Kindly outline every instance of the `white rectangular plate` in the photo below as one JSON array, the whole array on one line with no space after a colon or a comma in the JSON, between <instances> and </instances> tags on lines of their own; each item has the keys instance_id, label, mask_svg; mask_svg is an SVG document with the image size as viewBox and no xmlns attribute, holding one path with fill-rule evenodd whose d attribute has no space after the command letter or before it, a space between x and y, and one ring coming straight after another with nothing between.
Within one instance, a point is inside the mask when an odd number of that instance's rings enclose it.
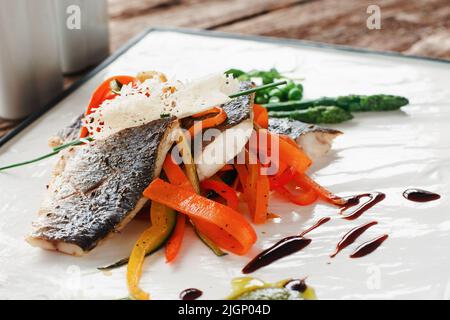
<instances>
[{"instance_id":1,"label":"white rectangular plate","mask_svg":"<svg viewBox=\"0 0 450 320\"><path fill-rule=\"evenodd\" d=\"M346 133L338 138L331 153L310 170L316 180L340 195L351 195L368 191L380 191L388 194L386 199L355 221L340 219L338 209L321 203L308 207L294 206L274 197L269 210L281 215L281 219L256 227L259 239L251 252L245 257L232 256L216 257L189 231L183 244L182 253L172 265L165 264L163 252L159 252L147 259L141 285L156 299L176 299L183 289L194 287L204 291L203 299L219 299L229 295L231 278L242 276L240 270L251 257L284 236L296 234L324 216L333 217L331 221L310 234L313 243L302 251L255 272L254 276L266 281L275 281L291 277L308 277L307 283L315 287L319 299L414 298L450 298L450 205L448 195L450 188L450 136L447 131L450 124L450 64L432 61L314 47L285 42L246 40L160 30L150 32L116 60L98 73L0 149L0 165L22 161L48 152L47 139L84 110L92 91L106 77L117 74L133 74L142 70L159 70L179 79L191 79L233 67L245 69L274 67L295 77L303 78L307 98L354 93L363 94L388 93L407 96L412 103L398 112L358 114L354 120L335 127ZM127 297L124 267L105 274L95 269L128 255L137 236L145 227L145 222L137 221L84 257L78 258L32 248L24 241L41 202L55 158L0 174L0 298L113 299ZM380 222L334 259L330 259L329 255L343 234L353 227L372 220ZM385 233L390 236L376 252L359 259L350 259L349 254L358 244ZM419 187L442 194L441 200L428 203L414 203L403 199L402 192L409 187Z\"/></svg>"}]
</instances>

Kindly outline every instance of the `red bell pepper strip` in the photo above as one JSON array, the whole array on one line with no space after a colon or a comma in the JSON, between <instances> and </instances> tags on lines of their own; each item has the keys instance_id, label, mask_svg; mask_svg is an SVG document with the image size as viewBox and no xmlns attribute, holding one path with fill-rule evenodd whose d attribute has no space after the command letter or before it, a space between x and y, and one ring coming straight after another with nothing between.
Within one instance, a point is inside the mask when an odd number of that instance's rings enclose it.
<instances>
[{"instance_id":1,"label":"red bell pepper strip","mask_svg":"<svg viewBox=\"0 0 450 320\"><path fill-rule=\"evenodd\" d=\"M299 186L307 190L313 189L315 193L319 195L319 197L326 201L330 203L338 206L342 206L346 204L346 200L340 197L335 195L331 192L321 186L305 174L299 174L294 178Z\"/></svg>"},{"instance_id":2,"label":"red bell pepper strip","mask_svg":"<svg viewBox=\"0 0 450 320\"><path fill-rule=\"evenodd\" d=\"M190 183L182 169L177 165L170 154L168 154L165 159L164 163L163 164L163 169L170 183L175 185L184 187L192 191L194 191L194 189L191 183Z\"/></svg>"},{"instance_id":3,"label":"red bell pepper strip","mask_svg":"<svg viewBox=\"0 0 450 320\"><path fill-rule=\"evenodd\" d=\"M178 214L175 228L168 241L165 247L165 251L166 261L168 263L172 262L176 257L180 251L185 229L186 222L186 218L184 214ZM172 184L185 188L189 190L194 191L193 187L185 175L183 171L173 160L172 156L168 153L163 164L163 169L168 179Z\"/></svg>"},{"instance_id":4,"label":"red bell pepper strip","mask_svg":"<svg viewBox=\"0 0 450 320\"><path fill-rule=\"evenodd\" d=\"M218 171L223 172L234 170L234 167L232 166L233 165L227 164Z\"/></svg>"},{"instance_id":5,"label":"red bell pepper strip","mask_svg":"<svg viewBox=\"0 0 450 320\"><path fill-rule=\"evenodd\" d=\"M180 251L185 229L186 222L186 218L184 214L178 214L177 216L176 225L174 230L167 242L165 248L165 252L166 262L169 263L173 261L176 257Z\"/></svg>"},{"instance_id":6,"label":"red bell pepper strip","mask_svg":"<svg viewBox=\"0 0 450 320\"><path fill-rule=\"evenodd\" d=\"M318 199L318 195L317 194L313 189L311 189L307 191L303 191L295 194L290 191L284 186L280 186L274 190L276 191L276 192L285 197L290 201L295 204L304 206L309 205L313 203Z\"/></svg>"},{"instance_id":7,"label":"red bell pepper strip","mask_svg":"<svg viewBox=\"0 0 450 320\"><path fill-rule=\"evenodd\" d=\"M282 186L284 186L293 180L295 176L295 172L289 168L286 168L285 170L278 174L274 176L269 177L270 187L272 190Z\"/></svg>"},{"instance_id":8,"label":"red bell pepper strip","mask_svg":"<svg viewBox=\"0 0 450 320\"><path fill-rule=\"evenodd\" d=\"M92 95L86 111L84 115L89 115L92 111L92 110L97 108L106 100L114 99L117 95L112 92L110 86L111 81L116 80L125 85L135 81L137 78L130 76L118 75L120 76L115 76L111 77L106 80L96 89ZM88 129L83 126L80 132L80 138L88 136Z\"/></svg>"},{"instance_id":9,"label":"red bell pepper strip","mask_svg":"<svg viewBox=\"0 0 450 320\"><path fill-rule=\"evenodd\" d=\"M245 255L256 241L257 237L254 230L241 214L230 208L214 201L210 200L184 188L172 185L157 178L144 191L144 196L152 200L165 205L194 219L199 230L215 243L225 249L239 255Z\"/></svg>"}]
</instances>

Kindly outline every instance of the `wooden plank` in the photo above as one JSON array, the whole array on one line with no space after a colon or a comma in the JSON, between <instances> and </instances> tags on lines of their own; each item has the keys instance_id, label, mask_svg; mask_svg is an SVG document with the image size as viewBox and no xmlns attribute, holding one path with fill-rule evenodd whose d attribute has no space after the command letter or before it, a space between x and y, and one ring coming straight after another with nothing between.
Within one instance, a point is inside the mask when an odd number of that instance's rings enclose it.
<instances>
[{"instance_id":1,"label":"wooden plank","mask_svg":"<svg viewBox=\"0 0 450 320\"><path fill-rule=\"evenodd\" d=\"M450 31L450 7L447 0L385 0L381 1L367 0L347 0L343 1L327 0L321 0L274 11L257 17L218 28L223 31L303 39L382 50L388 50L404 52L413 52L417 54L425 54L433 57L450 58L448 47L444 49L440 48L439 37L429 39L426 43L433 42L436 49L431 51L429 45L418 46L408 51L418 41L440 30L446 33ZM367 7L372 4L379 5L381 9L381 30L370 30L365 26L368 15L366 11Z\"/></svg>"},{"instance_id":2,"label":"wooden plank","mask_svg":"<svg viewBox=\"0 0 450 320\"><path fill-rule=\"evenodd\" d=\"M0 119L0 137L1 137L7 133L16 126L20 123L20 120L10 120Z\"/></svg>"},{"instance_id":3,"label":"wooden plank","mask_svg":"<svg viewBox=\"0 0 450 320\"><path fill-rule=\"evenodd\" d=\"M305 0L249 0L245 1L239 0L223 0L207 1L183 2L179 5L175 5L165 9L156 9L141 16L134 17L129 19L117 18L112 19L110 24L111 36L111 43L112 51L116 49L127 39L141 31L148 26L172 26L209 29L244 19L287 7L307 1Z\"/></svg>"},{"instance_id":4,"label":"wooden plank","mask_svg":"<svg viewBox=\"0 0 450 320\"><path fill-rule=\"evenodd\" d=\"M450 31L444 31L446 30L433 34L424 37L419 41L413 44L408 50L404 51L405 54L418 55L437 57L443 58L450 59Z\"/></svg>"},{"instance_id":5,"label":"wooden plank","mask_svg":"<svg viewBox=\"0 0 450 320\"><path fill-rule=\"evenodd\" d=\"M180 2L177 0L122 0L108 0L108 9L110 18L125 17L131 17L141 15L157 7L173 5Z\"/></svg>"}]
</instances>

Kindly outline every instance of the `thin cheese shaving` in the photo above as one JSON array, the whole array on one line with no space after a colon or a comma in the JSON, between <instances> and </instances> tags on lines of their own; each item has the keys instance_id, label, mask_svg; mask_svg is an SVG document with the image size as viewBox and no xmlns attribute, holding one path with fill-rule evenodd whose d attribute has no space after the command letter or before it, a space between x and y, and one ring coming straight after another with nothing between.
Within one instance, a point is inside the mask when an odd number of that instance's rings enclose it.
<instances>
[{"instance_id":1,"label":"thin cheese shaving","mask_svg":"<svg viewBox=\"0 0 450 320\"><path fill-rule=\"evenodd\" d=\"M124 129L141 125L165 116L174 116L178 118L187 117L225 103L230 100L229 95L239 92L239 82L231 77L221 74L214 74L186 84L177 81L170 81L164 82L158 77L146 80L142 83L125 85L121 88L120 95L111 100L104 101L100 106L84 118L84 123L93 139L99 139L105 138L112 134Z\"/></svg>"}]
</instances>

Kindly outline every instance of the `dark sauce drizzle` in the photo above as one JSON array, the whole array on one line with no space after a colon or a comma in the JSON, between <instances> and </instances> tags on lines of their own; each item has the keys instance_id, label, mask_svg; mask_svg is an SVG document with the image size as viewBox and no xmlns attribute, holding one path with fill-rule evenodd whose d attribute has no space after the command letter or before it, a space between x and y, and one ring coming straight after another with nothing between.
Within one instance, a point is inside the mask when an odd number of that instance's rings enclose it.
<instances>
[{"instance_id":1,"label":"dark sauce drizzle","mask_svg":"<svg viewBox=\"0 0 450 320\"><path fill-rule=\"evenodd\" d=\"M194 288L184 289L180 294L180 299L183 300L195 300L199 298L203 293L201 290Z\"/></svg>"},{"instance_id":2,"label":"dark sauce drizzle","mask_svg":"<svg viewBox=\"0 0 450 320\"><path fill-rule=\"evenodd\" d=\"M374 239L368 241L360 245L350 256L352 258L359 258L367 255L371 253L377 249L388 237L388 236L389 235L385 234L383 235L378 237Z\"/></svg>"},{"instance_id":3,"label":"dark sauce drizzle","mask_svg":"<svg viewBox=\"0 0 450 320\"><path fill-rule=\"evenodd\" d=\"M361 216L365 212L371 208L378 203L385 199L386 195L380 192L374 192L353 196L346 199L346 203L342 207L340 213L342 214L346 213L348 209L357 206L353 211L343 216L346 220L354 220ZM368 198L368 200L360 204L362 198Z\"/></svg>"},{"instance_id":4,"label":"dark sauce drizzle","mask_svg":"<svg viewBox=\"0 0 450 320\"><path fill-rule=\"evenodd\" d=\"M335 257L339 252L351 244L362 234L369 228L372 226L377 224L377 221L374 221L367 223L357 227L353 228L348 232L344 235L337 245L334 253L330 255L331 258Z\"/></svg>"},{"instance_id":5,"label":"dark sauce drizzle","mask_svg":"<svg viewBox=\"0 0 450 320\"><path fill-rule=\"evenodd\" d=\"M291 236L284 238L269 248L264 250L260 253L247 264L242 270L243 274L251 273L263 267L268 265L277 260L301 250L310 244L312 240L311 239L303 238L303 236L315 229L331 220L331 217L324 217L319 219L316 223L296 236Z\"/></svg>"},{"instance_id":6,"label":"dark sauce drizzle","mask_svg":"<svg viewBox=\"0 0 450 320\"><path fill-rule=\"evenodd\" d=\"M418 202L427 202L436 200L440 199L441 196L439 194L424 190L420 189L408 189L403 192L403 196L407 199L411 201Z\"/></svg>"},{"instance_id":7,"label":"dark sauce drizzle","mask_svg":"<svg viewBox=\"0 0 450 320\"><path fill-rule=\"evenodd\" d=\"M307 288L307 286L305 282L305 279L293 279L284 285L285 288L293 291L297 291L301 293L305 292Z\"/></svg>"},{"instance_id":8,"label":"dark sauce drizzle","mask_svg":"<svg viewBox=\"0 0 450 320\"><path fill-rule=\"evenodd\" d=\"M251 273L263 267L268 265L277 260L301 250L310 244L312 240L310 239L304 238L301 236L297 235L295 236L290 236L283 239L278 242L271 247L265 250L260 253L253 259L242 269L242 273L246 274Z\"/></svg>"},{"instance_id":9,"label":"dark sauce drizzle","mask_svg":"<svg viewBox=\"0 0 450 320\"><path fill-rule=\"evenodd\" d=\"M299 236L301 236L301 237L312 231L322 225L326 223L332 219L329 217L325 217L320 219L319 219L316 223L307 229L302 232Z\"/></svg>"}]
</instances>

